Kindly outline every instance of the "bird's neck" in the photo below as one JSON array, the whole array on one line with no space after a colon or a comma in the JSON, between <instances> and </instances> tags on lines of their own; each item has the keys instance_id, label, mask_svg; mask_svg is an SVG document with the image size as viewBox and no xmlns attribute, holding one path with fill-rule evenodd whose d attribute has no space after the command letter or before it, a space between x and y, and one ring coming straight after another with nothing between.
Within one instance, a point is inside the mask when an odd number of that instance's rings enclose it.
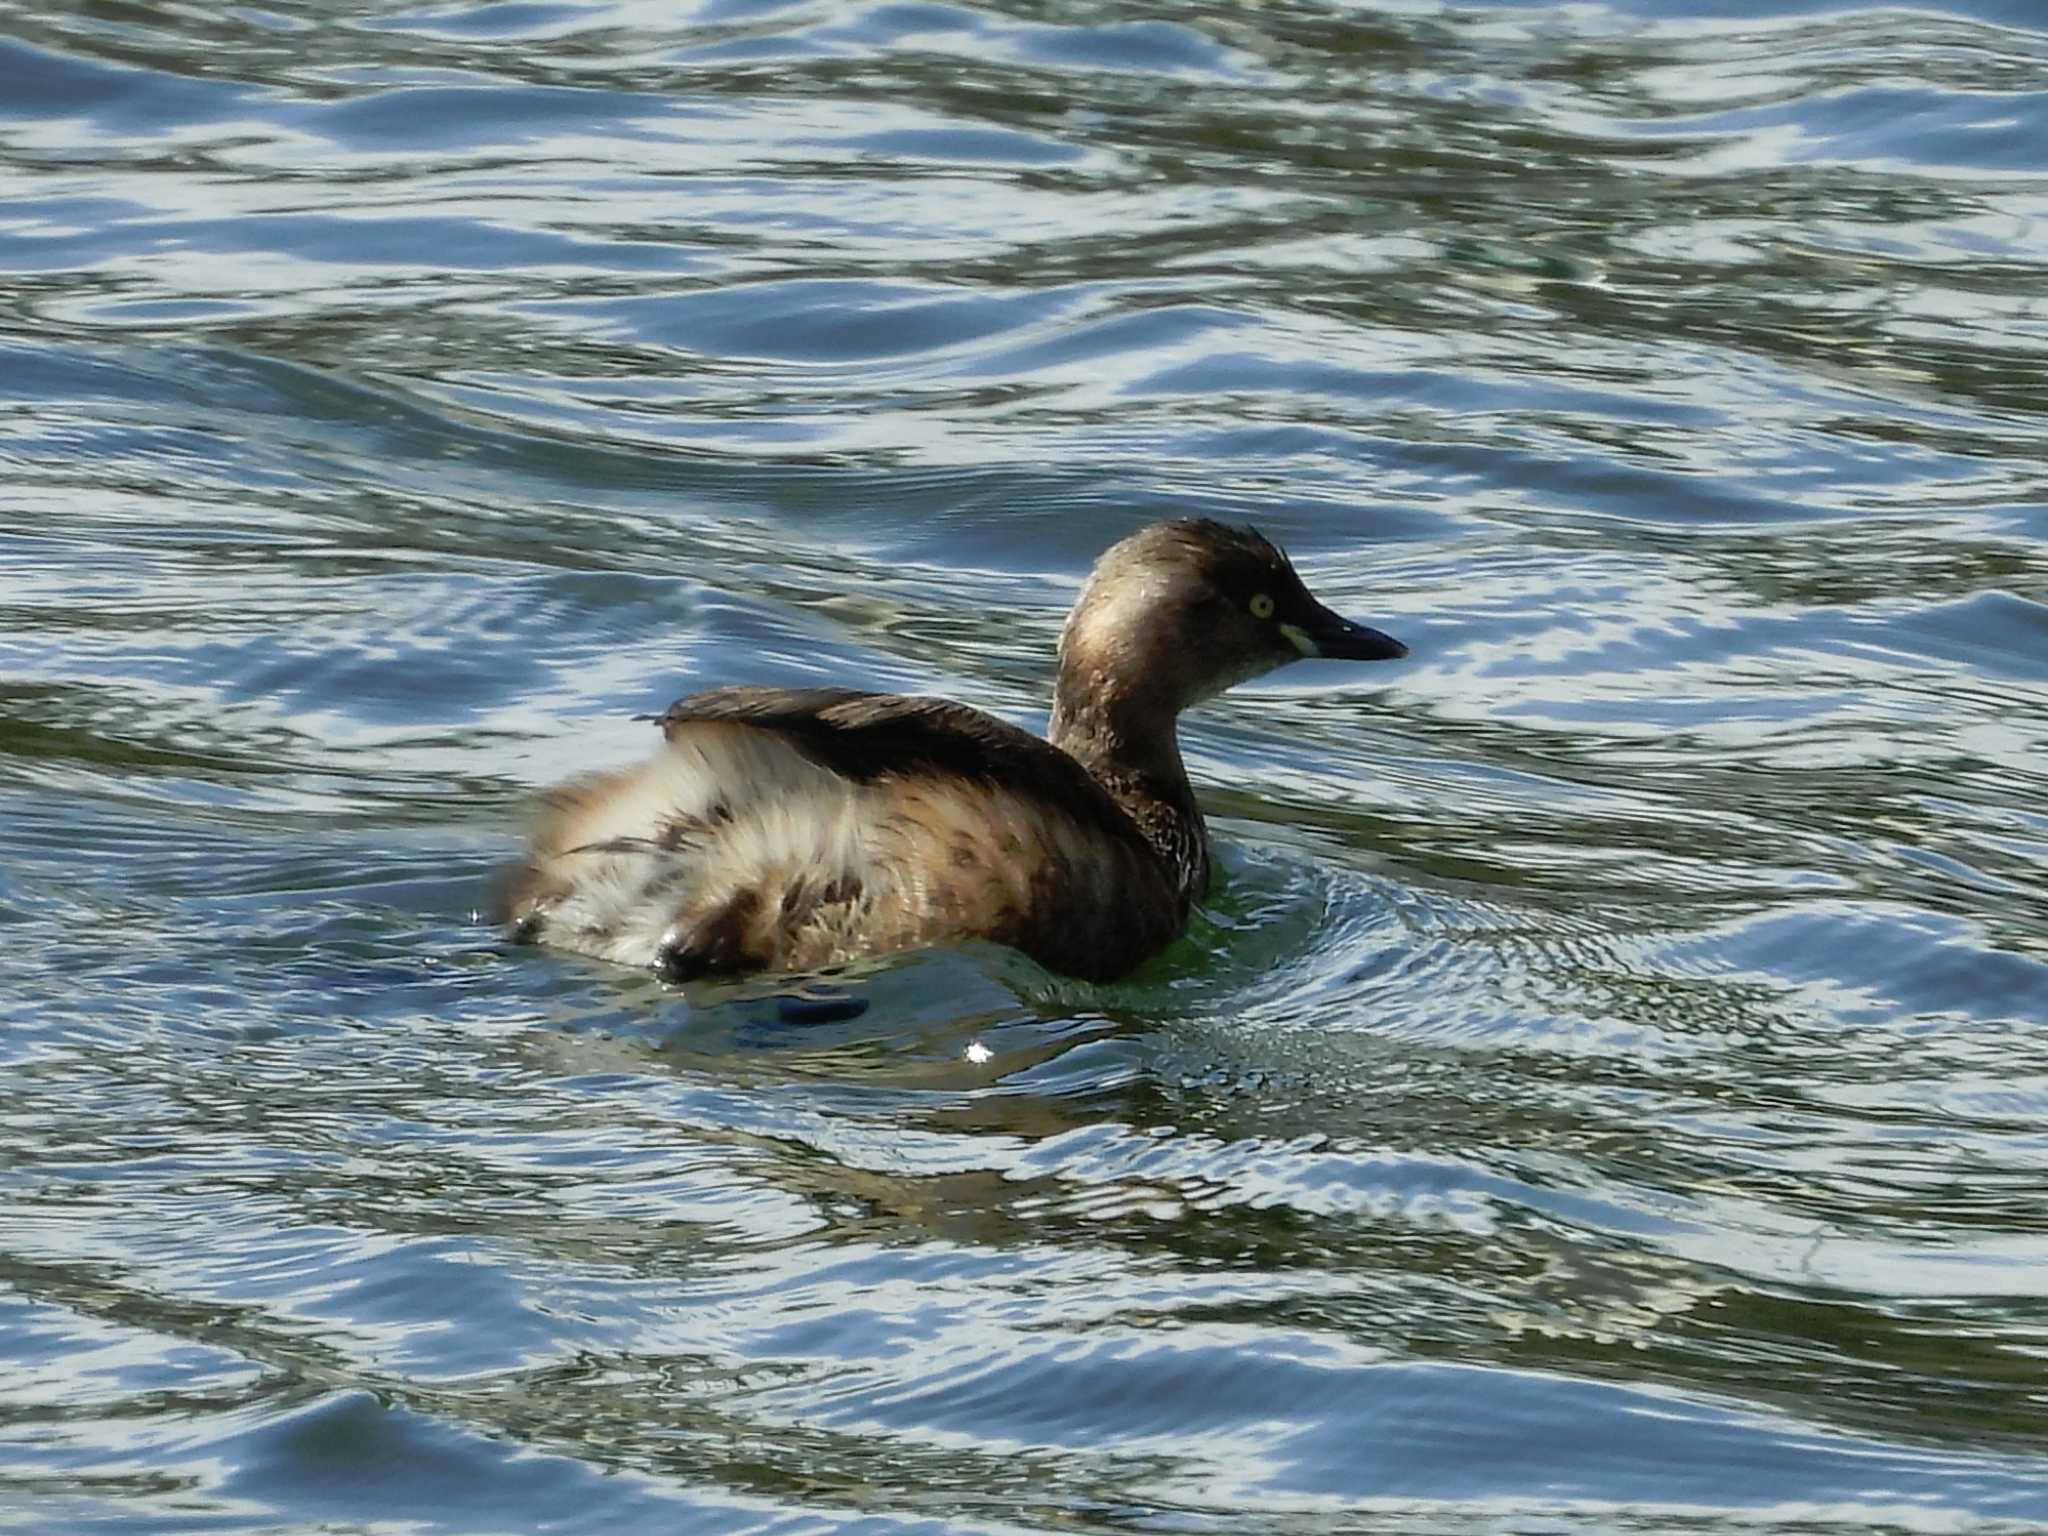
<instances>
[{"instance_id":1,"label":"bird's neck","mask_svg":"<svg viewBox=\"0 0 2048 1536\"><path fill-rule=\"evenodd\" d=\"M1206 891L1210 868L1207 833L1180 754L1176 726L1178 711L1170 702L1141 688L1124 687L1098 673L1062 664L1048 735L1051 743L1079 761L1130 819L1172 873L1185 906L1199 900Z\"/></svg>"}]
</instances>

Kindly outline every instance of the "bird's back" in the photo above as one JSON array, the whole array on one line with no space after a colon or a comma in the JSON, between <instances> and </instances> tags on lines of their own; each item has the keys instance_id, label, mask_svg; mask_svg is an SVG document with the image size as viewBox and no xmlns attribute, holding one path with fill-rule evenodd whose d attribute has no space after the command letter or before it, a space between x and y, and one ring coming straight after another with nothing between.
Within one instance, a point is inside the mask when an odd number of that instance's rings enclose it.
<instances>
[{"instance_id":1,"label":"bird's back","mask_svg":"<svg viewBox=\"0 0 2048 1536\"><path fill-rule=\"evenodd\" d=\"M675 979L763 970L815 970L865 955L969 938L1014 946L1053 970L1094 980L1117 976L1164 945L1182 928L1186 904L1167 866L1102 786L1065 752L996 718L948 701L829 690L732 688L680 699L662 718L666 746L644 765L573 781L551 793L527 859L504 882L500 911L523 937L628 963L654 964Z\"/></svg>"}]
</instances>

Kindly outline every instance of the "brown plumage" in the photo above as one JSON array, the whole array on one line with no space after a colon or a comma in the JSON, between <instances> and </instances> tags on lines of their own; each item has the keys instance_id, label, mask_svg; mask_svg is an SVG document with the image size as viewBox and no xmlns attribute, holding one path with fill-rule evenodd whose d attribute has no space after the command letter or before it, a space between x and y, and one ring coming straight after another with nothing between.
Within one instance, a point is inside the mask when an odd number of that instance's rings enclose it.
<instances>
[{"instance_id":1,"label":"brown plumage","mask_svg":"<svg viewBox=\"0 0 2048 1536\"><path fill-rule=\"evenodd\" d=\"M1256 533L1201 520L1153 524L1100 558L1063 630L1049 741L952 701L827 689L723 688L679 699L660 719L666 745L646 764L571 781L550 792L527 856L502 878L496 910L518 938L655 968L675 980L767 970L812 971L858 957L966 938L1006 943L1058 972L1100 981L1122 974L1175 938L1208 883L1208 838L1180 757L1174 724L1182 708L1303 655L1379 659L1406 654L1397 641L1333 614L1310 595L1282 553Z\"/></svg>"}]
</instances>

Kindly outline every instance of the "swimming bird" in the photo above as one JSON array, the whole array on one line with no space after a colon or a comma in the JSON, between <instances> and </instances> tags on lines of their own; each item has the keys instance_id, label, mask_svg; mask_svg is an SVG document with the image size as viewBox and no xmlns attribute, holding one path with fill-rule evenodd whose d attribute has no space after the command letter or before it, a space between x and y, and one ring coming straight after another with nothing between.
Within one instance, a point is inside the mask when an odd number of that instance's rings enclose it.
<instances>
[{"instance_id":1,"label":"swimming bird","mask_svg":"<svg viewBox=\"0 0 2048 1536\"><path fill-rule=\"evenodd\" d=\"M973 938L1011 946L1053 971L1093 981L1118 978L1177 937L1210 881L1210 843L1176 740L1180 712L1240 682L1302 658L1395 659L1407 649L1387 634L1340 617L1312 596L1283 552L1257 532L1204 519L1157 522L1111 546L1096 562L1061 633L1048 740L951 700L826 688L725 687L680 698L658 718L665 743L647 763L571 780L548 793L526 856L501 878L494 909L514 938L652 968L675 982L764 971L813 972L860 957Z\"/></svg>"}]
</instances>

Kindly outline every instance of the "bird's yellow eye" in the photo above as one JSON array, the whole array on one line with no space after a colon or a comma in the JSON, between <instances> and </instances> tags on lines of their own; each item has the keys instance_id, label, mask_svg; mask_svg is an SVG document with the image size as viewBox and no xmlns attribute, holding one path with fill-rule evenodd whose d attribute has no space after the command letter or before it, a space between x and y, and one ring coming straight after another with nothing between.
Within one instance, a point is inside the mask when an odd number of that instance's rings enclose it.
<instances>
[{"instance_id":1,"label":"bird's yellow eye","mask_svg":"<svg viewBox=\"0 0 2048 1536\"><path fill-rule=\"evenodd\" d=\"M1262 620L1271 618L1277 609L1274 600L1268 593L1258 593L1250 599L1249 610L1254 617Z\"/></svg>"}]
</instances>

